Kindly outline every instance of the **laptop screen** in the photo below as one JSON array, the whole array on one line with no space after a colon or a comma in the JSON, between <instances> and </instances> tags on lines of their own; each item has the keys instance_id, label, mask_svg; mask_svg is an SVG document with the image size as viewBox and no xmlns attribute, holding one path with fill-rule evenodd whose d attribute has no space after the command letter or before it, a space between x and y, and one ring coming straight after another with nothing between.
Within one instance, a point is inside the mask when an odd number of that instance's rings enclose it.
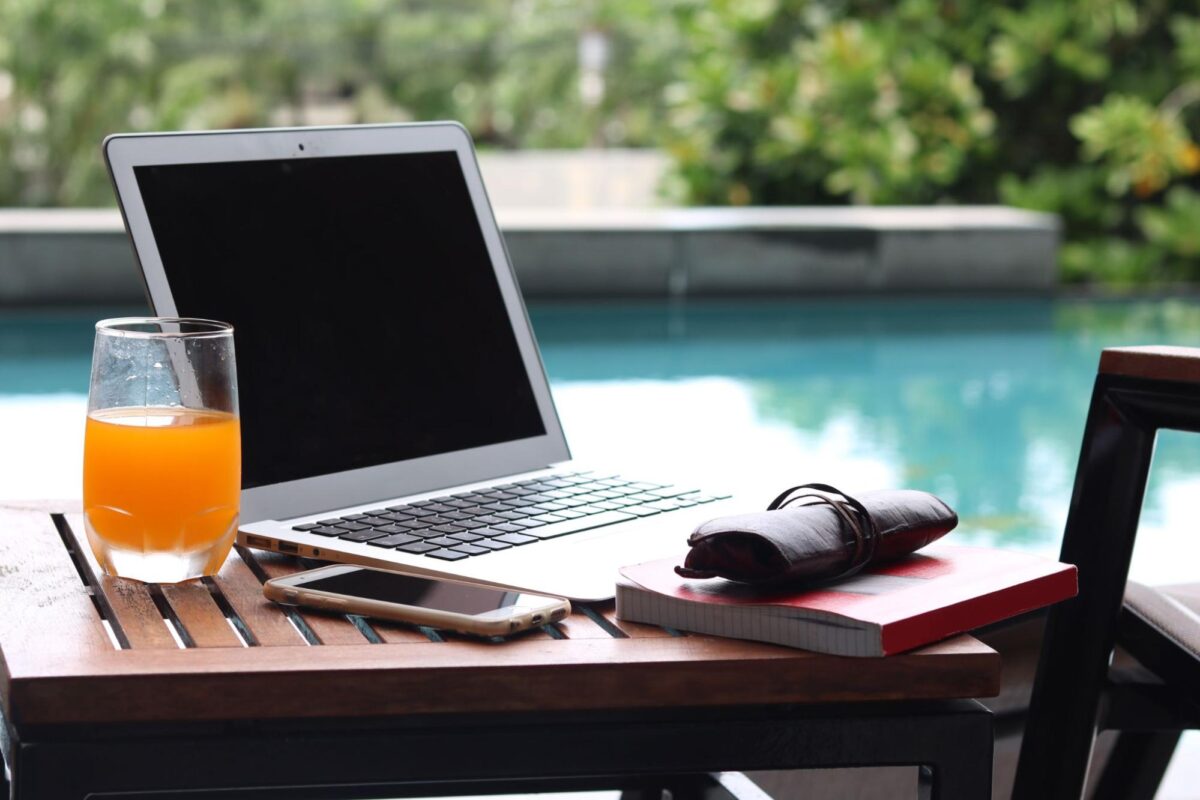
<instances>
[{"instance_id":1,"label":"laptop screen","mask_svg":"<svg viewBox=\"0 0 1200 800\"><path fill-rule=\"evenodd\" d=\"M135 175L179 315L224 320L234 324L243 446L243 488L248 488L538 436L546 433L456 153L418 153L144 166L135 167Z\"/></svg>"}]
</instances>

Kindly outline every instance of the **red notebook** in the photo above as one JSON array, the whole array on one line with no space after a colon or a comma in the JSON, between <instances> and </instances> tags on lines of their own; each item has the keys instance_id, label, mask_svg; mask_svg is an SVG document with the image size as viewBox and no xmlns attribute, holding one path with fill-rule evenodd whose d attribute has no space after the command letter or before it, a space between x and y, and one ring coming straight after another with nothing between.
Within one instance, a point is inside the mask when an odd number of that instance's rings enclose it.
<instances>
[{"instance_id":1,"label":"red notebook","mask_svg":"<svg viewBox=\"0 0 1200 800\"><path fill-rule=\"evenodd\" d=\"M1076 567L1017 551L936 544L904 559L866 571L838 583L807 591L768 590L718 579L690 580L676 575L673 568L682 559L667 559L622 568L616 591L618 618L695 632L776 643L837 655L880 656L901 652L1073 597L1077 592Z\"/></svg>"}]
</instances>

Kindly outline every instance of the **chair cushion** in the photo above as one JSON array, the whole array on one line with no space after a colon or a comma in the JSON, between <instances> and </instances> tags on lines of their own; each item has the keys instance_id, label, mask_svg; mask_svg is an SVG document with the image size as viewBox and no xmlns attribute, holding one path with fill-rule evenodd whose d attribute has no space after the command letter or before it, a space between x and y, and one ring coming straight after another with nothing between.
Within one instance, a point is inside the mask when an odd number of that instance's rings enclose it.
<instances>
[{"instance_id":1,"label":"chair cushion","mask_svg":"<svg viewBox=\"0 0 1200 800\"><path fill-rule=\"evenodd\" d=\"M1168 681L1177 684L1189 694L1200 695L1200 583L1153 588L1131 581L1126 586L1123 617L1120 625L1119 642L1144 665Z\"/></svg>"}]
</instances>

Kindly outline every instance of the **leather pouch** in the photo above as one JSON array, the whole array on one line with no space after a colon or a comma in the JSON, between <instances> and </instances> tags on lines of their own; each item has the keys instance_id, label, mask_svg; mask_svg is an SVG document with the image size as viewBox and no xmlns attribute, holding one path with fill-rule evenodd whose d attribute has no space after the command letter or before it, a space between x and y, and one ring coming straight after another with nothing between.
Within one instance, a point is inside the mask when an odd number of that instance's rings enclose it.
<instances>
[{"instance_id":1,"label":"leather pouch","mask_svg":"<svg viewBox=\"0 0 1200 800\"><path fill-rule=\"evenodd\" d=\"M675 571L686 578L722 578L751 583L774 582L819 583L850 576L869 564L892 560L908 554L942 537L957 525L957 515L946 503L930 493L912 490L882 490L850 496L827 484L809 484L784 491L764 512L725 516L702 523L689 537L690 550L683 565Z\"/></svg>"}]
</instances>

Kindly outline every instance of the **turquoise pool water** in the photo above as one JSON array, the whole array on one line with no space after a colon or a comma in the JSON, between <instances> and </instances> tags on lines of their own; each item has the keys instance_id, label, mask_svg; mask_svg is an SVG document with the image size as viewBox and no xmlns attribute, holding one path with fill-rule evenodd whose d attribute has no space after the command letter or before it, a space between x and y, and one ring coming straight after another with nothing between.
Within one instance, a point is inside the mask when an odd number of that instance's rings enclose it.
<instances>
[{"instance_id":1,"label":"turquoise pool water","mask_svg":"<svg viewBox=\"0 0 1200 800\"><path fill-rule=\"evenodd\" d=\"M881 299L738 303L534 305L531 313L565 429L576 457L647 477L673 477L735 491L756 508L787 485L822 480L851 490L906 485L939 493L960 511L962 541L993 542L1056 553L1070 491L1088 397L1100 348L1116 344L1200 343L1200 302L1150 301ZM64 313L0 313L0 497L77 494L79 449L94 320L119 310L101 309ZM1192 580L1200 541L1191 530L1200 507L1200 438L1168 433L1159 443L1133 573L1147 580Z\"/></svg>"}]
</instances>

